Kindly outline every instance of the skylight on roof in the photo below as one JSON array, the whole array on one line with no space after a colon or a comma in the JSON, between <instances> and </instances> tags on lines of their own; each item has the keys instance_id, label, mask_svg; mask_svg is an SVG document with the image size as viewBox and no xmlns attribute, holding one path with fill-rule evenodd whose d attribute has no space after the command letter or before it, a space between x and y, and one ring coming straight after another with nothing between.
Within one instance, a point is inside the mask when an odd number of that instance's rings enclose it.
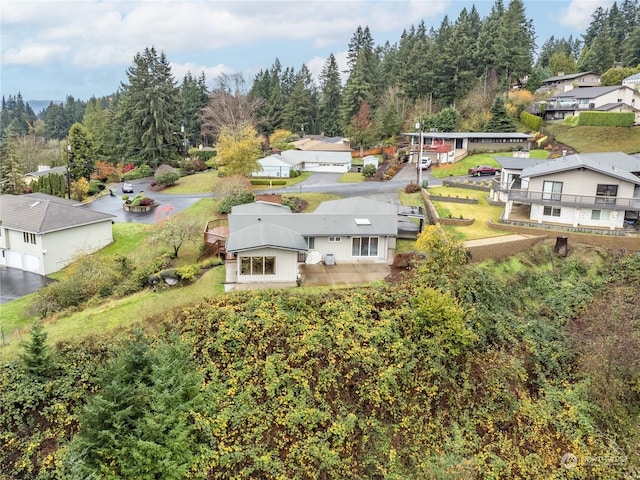
<instances>
[{"instance_id":1,"label":"skylight on roof","mask_svg":"<svg viewBox=\"0 0 640 480\"><path fill-rule=\"evenodd\" d=\"M371 225L371 223L369 219L365 218L355 218L354 220L357 225Z\"/></svg>"}]
</instances>

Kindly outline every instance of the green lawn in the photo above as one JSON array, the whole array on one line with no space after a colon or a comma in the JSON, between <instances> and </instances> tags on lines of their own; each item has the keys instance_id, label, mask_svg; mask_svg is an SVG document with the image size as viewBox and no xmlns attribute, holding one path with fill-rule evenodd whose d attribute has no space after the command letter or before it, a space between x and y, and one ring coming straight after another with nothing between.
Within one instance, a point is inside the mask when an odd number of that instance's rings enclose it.
<instances>
[{"instance_id":1,"label":"green lawn","mask_svg":"<svg viewBox=\"0 0 640 480\"><path fill-rule=\"evenodd\" d=\"M444 225L445 229L451 231L459 240L468 240L487 237L504 235L504 232L493 230L488 227L488 220L498 220L504 208L490 205L486 200L487 192L483 191L452 187L443 187L428 188L429 194L465 198L478 198L478 204L471 204L457 203L445 201L432 201L441 218L449 217L454 218L474 218L475 220L473 224L469 226L458 226Z\"/></svg>"},{"instance_id":2,"label":"green lawn","mask_svg":"<svg viewBox=\"0 0 640 480\"><path fill-rule=\"evenodd\" d=\"M213 193L220 182L223 181L224 177L219 177L216 169L181 177L176 184L163 190L163 193L181 194Z\"/></svg>"},{"instance_id":3,"label":"green lawn","mask_svg":"<svg viewBox=\"0 0 640 480\"><path fill-rule=\"evenodd\" d=\"M470 155L460 161L453 164L447 164L431 167L430 174L436 178L445 178L451 176L456 176L467 175L469 169L479 165L488 165L498 167L500 166L494 158L496 156L511 156L512 152L499 152L495 153L485 153ZM548 158L548 152L544 150L531 150L530 153L531 158Z\"/></svg>"},{"instance_id":4,"label":"green lawn","mask_svg":"<svg viewBox=\"0 0 640 480\"><path fill-rule=\"evenodd\" d=\"M361 174L363 173L353 172L349 172L345 173L340 176L338 181L341 183L360 183L364 182L364 178L366 178Z\"/></svg>"},{"instance_id":5,"label":"green lawn","mask_svg":"<svg viewBox=\"0 0 640 480\"><path fill-rule=\"evenodd\" d=\"M626 128L626 127L592 127L580 126L572 127L555 124L544 125L554 136L555 140L572 148L579 152L597 152L620 151L629 154L640 152L640 126Z\"/></svg>"}]
</instances>

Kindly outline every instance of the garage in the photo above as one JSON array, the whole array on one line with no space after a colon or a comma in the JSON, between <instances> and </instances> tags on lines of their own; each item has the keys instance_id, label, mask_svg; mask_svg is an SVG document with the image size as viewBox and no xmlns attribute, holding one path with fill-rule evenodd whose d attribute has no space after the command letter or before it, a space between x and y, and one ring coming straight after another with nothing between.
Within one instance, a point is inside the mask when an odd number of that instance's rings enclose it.
<instances>
[{"instance_id":1,"label":"garage","mask_svg":"<svg viewBox=\"0 0 640 480\"><path fill-rule=\"evenodd\" d=\"M36 273L40 273L40 263L39 258L33 255L27 254L25 254L25 270L28 271Z\"/></svg>"}]
</instances>

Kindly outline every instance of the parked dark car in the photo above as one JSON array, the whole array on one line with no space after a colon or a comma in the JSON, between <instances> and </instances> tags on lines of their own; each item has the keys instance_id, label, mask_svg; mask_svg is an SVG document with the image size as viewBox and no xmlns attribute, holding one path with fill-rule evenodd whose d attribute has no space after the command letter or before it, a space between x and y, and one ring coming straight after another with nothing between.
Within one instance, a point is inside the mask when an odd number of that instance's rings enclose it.
<instances>
[{"instance_id":1,"label":"parked dark car","mask_svg":"<svg viewBox=\"0 0 640 480\"><path fill-rule=\"evenodd\" d=\"M500 171L501 169L486 165L478 165L477 167L468 169L468 174L472 176L489 175L494 175Z\"/></svg>"},{"instance_id":2,"label":"parked dark car","mask_svg":"<svg viewBox=\"0 0 640 480\"><path fill-rule=\"evenodd\" d=\"M132 193L134 192L134 188L132 184L130 183L123 183L122 186L122 192L125 193Z\"/></svg>"}]
</instances>

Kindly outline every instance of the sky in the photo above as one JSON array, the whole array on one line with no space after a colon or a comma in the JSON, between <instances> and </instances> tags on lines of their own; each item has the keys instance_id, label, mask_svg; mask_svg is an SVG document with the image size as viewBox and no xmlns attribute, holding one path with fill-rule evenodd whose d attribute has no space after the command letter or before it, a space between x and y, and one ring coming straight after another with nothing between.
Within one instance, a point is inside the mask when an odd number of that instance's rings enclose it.
<instances>
[{"instance_id":1,"label":"sky","mask_svg":"<svg viewBox=\"0 0 640 480\"><path fill-rule=\"evenodd\" d=\"M166 54L176 81L180 83L188 71L196 78L204 72L208 88L213 87L219 74L241 73L249 84L260 70L271 68L277 56L283 66L299 70L304 62L316 78L331 53L335 56L342 71L346 68L346 52L349 42L358 26L368 26L376 45L398 42L403 30L424 21L427 27L438 27L446 14L453 23L463 9L475 5L482 18L489 14L494 1L430 0L302 0L236 0L1 0L0 5L0 93L5 96L21 94L25 101L45 100L62 101L69 95L81 100L113 94L126 79L126 70L132 65L134 55L152 46ZM598 6L608 8L614 0L524 0L527 17L533 21L539 47L550 35L560 38L572 35L579 38L591 21L591 15Z\"/></svg>"}]
</instances>

